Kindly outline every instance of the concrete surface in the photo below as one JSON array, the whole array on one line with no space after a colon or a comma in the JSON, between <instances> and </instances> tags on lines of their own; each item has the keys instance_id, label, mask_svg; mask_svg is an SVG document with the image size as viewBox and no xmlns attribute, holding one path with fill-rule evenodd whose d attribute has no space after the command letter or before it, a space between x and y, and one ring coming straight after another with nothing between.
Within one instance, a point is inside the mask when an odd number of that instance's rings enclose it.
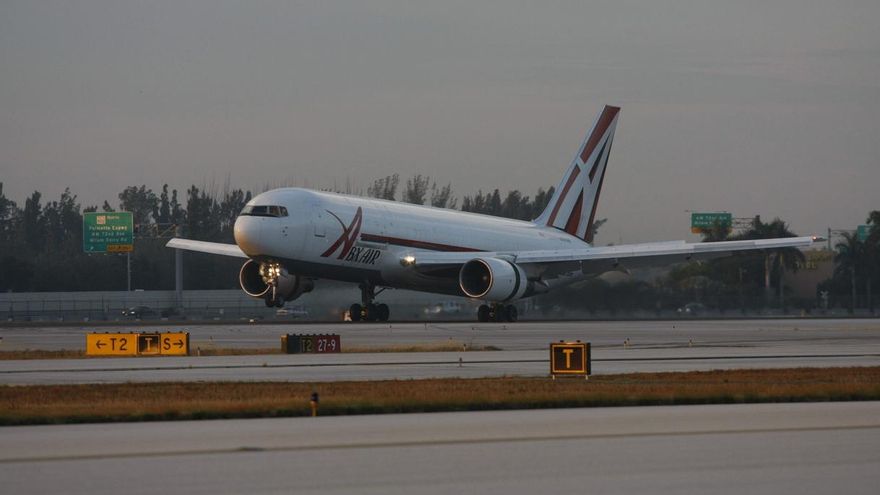
<instances>
[{"instance_id":1,"label":"concrete surface","mask_svg":"<svg viewBox=\"0 0 880 495\"><path fill-rule=\"evenodd\" d=\"M28 494L253 493L495 493L502 494L551 493L752 493L785 494L825 493L874 494L880 478L880 402L736 405L576 409L214 421L16 427L0 428L0 473L4 493Z\"/></svg>"}]
</instances>

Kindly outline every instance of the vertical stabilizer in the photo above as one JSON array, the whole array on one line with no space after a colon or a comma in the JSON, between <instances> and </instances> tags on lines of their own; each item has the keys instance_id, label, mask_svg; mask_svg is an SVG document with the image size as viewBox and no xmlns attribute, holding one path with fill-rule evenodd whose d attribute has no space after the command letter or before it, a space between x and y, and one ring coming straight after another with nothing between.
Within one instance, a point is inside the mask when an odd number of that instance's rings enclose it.
<instances>
[{"instance_id":1,"label":"vertical stabilizer","mask_svg":"<svg viewBox=\"0 0 880 495\"><path fill-rule=\"evenodd\" d=\"M605 106L585 139L556 189L552 198L544 211L534 222L538 224L557 228L582 239L587 242L592 242L592 230L595 214L609 156L620 109L619 107Z\"/></svg>"}]
</instances>

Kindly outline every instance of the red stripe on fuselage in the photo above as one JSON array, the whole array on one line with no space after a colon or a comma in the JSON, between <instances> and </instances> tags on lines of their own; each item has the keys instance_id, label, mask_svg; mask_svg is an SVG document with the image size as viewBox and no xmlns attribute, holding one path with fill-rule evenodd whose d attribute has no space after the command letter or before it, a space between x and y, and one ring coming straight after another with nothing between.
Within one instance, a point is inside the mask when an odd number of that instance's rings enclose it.
<instances>
[{"instance_id":1,"label":"red stripe on fuselage","mask_svg":"<svg viewBox=\"0 0 880 495\"><path fill-rule=\"evenodd\" d=\"M470 248L458 246L430 242L371 234L364 233L361 237L362 240L368 242L376 242L409 247L428 250L454 252L479 252L484 250Z\"/></svg>"}]
</instances>

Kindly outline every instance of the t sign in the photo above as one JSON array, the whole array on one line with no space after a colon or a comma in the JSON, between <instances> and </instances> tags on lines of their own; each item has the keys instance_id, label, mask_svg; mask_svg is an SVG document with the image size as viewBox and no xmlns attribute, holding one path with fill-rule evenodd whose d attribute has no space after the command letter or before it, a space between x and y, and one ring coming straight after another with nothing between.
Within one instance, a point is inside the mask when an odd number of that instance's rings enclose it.
<instances>
[{"instance_id":1,"label":"t sign","mask_svg":"<svg viewBox=\"0 0 880 495\"><path fill-rule=\"evenodd\" d=\"M590 348L589 343L573 342L550 343L551 375L590 375Z\"/></svg>"}]
</instances>

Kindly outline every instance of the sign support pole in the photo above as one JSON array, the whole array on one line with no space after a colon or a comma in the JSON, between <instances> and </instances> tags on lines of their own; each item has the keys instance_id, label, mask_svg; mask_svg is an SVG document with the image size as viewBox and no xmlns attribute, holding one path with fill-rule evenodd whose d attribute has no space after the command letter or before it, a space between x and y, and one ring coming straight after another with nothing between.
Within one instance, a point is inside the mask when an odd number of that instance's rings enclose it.
<instances>
[{"instance_id":1,"label":"sign support pole","mask_svg":"<svg viewBox=\"0 0 880 495\"><path fill-rule=\"evenodd\" d=\"M183 272L182 249L175 249L175 295L177 308L182 311L183 305L182 295L183 285ZM175 228L175 235L179 237L181 233L180 225Z\"/></svg>"},{"instance_id":2,"label":"sign support pole","mask_svg":"<svg viewBox=\"0 0 880 495\"><path fill-rule=\"evenodd\" d=\"M126 255L127 277L127 291L130 292L131 290L131 257L130 252L127 252Z\"/></svg>"}]
</instances>

